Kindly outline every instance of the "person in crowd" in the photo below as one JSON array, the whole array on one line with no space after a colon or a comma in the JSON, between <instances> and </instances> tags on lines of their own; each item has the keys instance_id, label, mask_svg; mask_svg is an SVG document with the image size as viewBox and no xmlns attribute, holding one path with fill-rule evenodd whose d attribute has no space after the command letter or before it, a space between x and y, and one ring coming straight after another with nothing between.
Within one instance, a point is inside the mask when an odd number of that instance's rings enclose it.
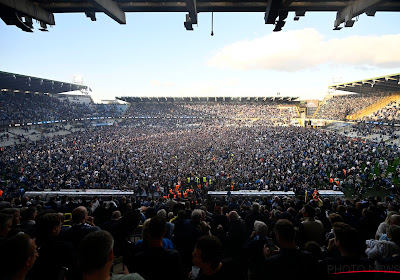
<instances>
[{"instance_id":1,"label":"person in crowd","mask_svg":"<svg viewBox=\"0 0 400 280\"><path fill-rule=\"evenodd\" d=\"M196 243L195 248L192 254L193 258L193 264L197 269L192 270L189 275L189 279L204 280L236 280L243 279L242 276L241 271L238 267L236 262L231 259L223 259L223 249L222 244L218 238L214 236L203 236L198 239ZM194 275L195 272L198 275Z\"/></svg>"},{"instance_id":2,"label":"person in crowd","mask_svg":"<svg viewBox=\"0 0 400 280\"><path fill-rule=\"evenodd\" d=\"M7 214L12 216L13 217L12 221L12 225L8 235L9 237L14 235L21 231L20 226L20 222L21 218L20 213L20 209L16 208L6 208L2 210L1 209L1 213Z\"/></svg>"},{"instance_id":3,"label":"person in crowd","mask_svg":"<svg viewBox=\"0 0 400 280\"><path fill-rule=\"evenodd\" d=\"M248 237L247 231L247 227L245 222L239 215L236 211L230 211L228 215L229 223L228 228L225 239L223 241L224 246L226 255L232 258L240 263L244 265L246 263L244 259L243 251L243 247Z\"/></svg>"},{"instance_id":4,"label":"person in crowd","mask_svg":"<svg viewBox=\"0 0 400 280\"><path fill-rule=\"evenodd\" d=\"M389 221L389 226L392 225L396 225L400 226L400 215L398 214L394 214L390 216ZM387 234L388 233L384 233L384 235L383 233L379 239L380 240L389 240Z\"/></svg>"},{"instance_id":5,"label":"person in crowd","mask_svg":"<svg viewBox=\"0 0 400 280\"><path fill-rule=\"evenodd\" d=\"M390 220L390 219L393 214L398 214L394 211L388 211L385 219L378 227L378 228L375 234L375 239L379 240L381 237L383 235L387 233L387 228L391 225L389 224Z\"/></svg>"},{"instance_id":6,"label":"person in crowd","mask_svg":"<svg viewBox=\"0 0 400 280\"><path fill-rule=\"evenodd\" d=\"M324 276L330 279L340 279L347 275L351 279L357 279L360 275L356 273L355 274L339 274L341 273L355 271L367 271L374 267L372 261L363 257L363 251L366 246L363 244L364 240L360 235L357 230L349 225L342 222L333 223L334 238L330 240L327 249L329 252L338 249L339 255L333 255L325 257L321 263L322 272ZM364 275L368 279L374 279L374 276L371 272Z\"/></svg>"},{"instance_id":7,"label":"person in crowd","mask_svg":"<svg viewBox=\"0 0 400 280\"><path fill-rule=\"evenodd\" d=\"M322 245L324 240L323 238L324 234L324 228L322 222L316 219L315 218L315 208L309 204L307 204L303 207L302 212L303 216L303 220L300 227L300 233L302 244L301 243L302 247L306 242L311 241L317 242L318 244Z\"/></svg>"},{"instance_id":8,"label":"person in crowd","mask_svg":"<svg viewBox=\"0 0 400 280\"><path fill-rule=\"evenodd\" d=\"M376 260L380 260L386 257L390 257L394 255L400 254L400 226L394 225L390 225L387 230L387 234L388 240L377 240L371 239L366 241L367 248L365 252L370 259Z\"/></svg>"},{"instance_id":9,"label":"person in crowd","mask_svg":"<svg viewBox=\"0 0 400 280\"><path fill-rule=\"evenodd\" d=\"M273 244L273 240L268 237L268 227L264 222L256 220L253 225L254 230L246 242L243 247L247 260L248 268L248 280L255 280L262 279L262 272L264 261L264 257L263 253L264 245L269 245Z\"/></svg>"},{"instance_id":10,"label":"person in crowd","mask_svg":"<svg viewBox=\"0 0 400 280\"><path fill-rule=\"evenodd\" d=\"M35 218L37 214L37 212L36 207L27 207L21 209L21 223L20 227L21 231L29 235L34 239L36 235L35 230L36 232L35 223Z\"/></svg>"},{"instance_id":11,"label":"person in crowd","mask_svg":"<svg viewBox=\"0 0 400 280\"><path fill-rule=\"evenodd\" d=\"M59 280L66 278L68 271L72 273L77 270L76 257L71 243L64 242L60 237L61 228L62 228L63 215L60 213L48 213L42 214L37 216L36 231L36 243L38 247L39 256L34 266L29 275L32 280L38 279L47 280L55 279ZM70 274L67 279L71 279Z\"/></svg>"},{"instance_id":12,"label":"person in crowd","mask_svg":"<svg viewBox=\"0 0 400 280\"><path fill-rule=\"evenodd\" d=\"M71 242L74 246L74 248L78 248L79 242L88 234L94 231L100 230L100 228L94 225L93 221L93 217L88 216L88 210L83 206L79 206L72 211L72 227L68 228L63 232L62 237L66 242Z\"/></svg>"},{"instance_id":13,"label":"person in crowd","mask_svg":"<svg viewBox=\"0 0 400 280\"><path fill-rule=\"evenodd\" d=\"M115 231L118 224L118 221L121 217L122 216L120 211L118 210L116 210L112 213L111 218L108 222L107 222L103 224L102 229L112 233Z\"/></svg>"},{"instance_id":14,"label":"person in crowd","mask_svg":"<svg viewBox=\"0 0 400 280\"><path fill-rule=\"evenodd\" d=\"M274 232L277 244L275 248L271 246L264 245L263 254L264 252L265 261L263 267L263 279L281 277L284 279L305 278L310 279L315 279L318 274L316 267L317 264L310 253L299 249L296 244L295 237L296 233L293 225L288 219L280 219L275 223Z\"/></svg>"},{"instance_id":15,"label":"person in crowd","mask_svg":"<svg viewBox=\"0 0 400 280\"><path fill-rule=\"evenodd\" d=\"M11 230L12 226L13 216L4 213L0 213L0 240L4 240L8 235Z\"/></svg>"},{"instance_id":16,"label":"person in crowd","mask_svg":"<svg viewBox=\"0 0 400 280\"><path fill-rule=\"evenodd\" d=\"M251 206L251 212L245 216L244 221L246 222L247 228L247 232L250 233L253 231L254 222L256 221L260 221L265 223L266 225L268 222L266 216L261 213L260 212L260 204L256 202L254 202Z\"/></svg>"},{"instance_id":17,"label":"person in crowd","mask_svg":"<svg viewBox=\"0 0 400 280\"><path fill-rule=\"evenodd\" d=\"M34 240L28 234L20 233L8 239L0 245L0 263L1 279L8 280L24 280L31 269L35 263L37 256L37 248Z\"/></svg>"},{"instance_id":18,"label":"person in crowd","mask_svg":"<svg viewBox=\"0 0 400 280\"><path fill-rule=\"evenodd\" d=\"M88 234L79 244L79 265L82 272L82 279L85 280L144 280L139 274L135 273L130 274L125 266L121 274L116 274L112 273L112 268L117 265L114 264L113 241L112 235L108 232L103 230L99 230Z\"/></svg>"},{"instance_id":19,"label":"person in crowd","mask_svg":"<svg viewBox=\"0 0 400 280\"><path fill-rule=\"evenodd\" d=\"M176 247L182 257L183 263L183 268L186 274L190 271L191 267L191 254L193 251L196 241L201 235L201 230L200 225L202 214L200 209L195 209L191 215L191 219L185 219L185 211L183 210L179 211L178 214L178 221L176 221L174 230L173 243Z\"/></svg>"},{"instance_id":20,"label":"person in crowd","mask_svg":"<svg viewBox=\"0 0 400 280\"><path fill-rule=\"evenodd\" d=\"M134 235L138 228L140 223L141 215L139 210L131 210L125 214L118 220L117 225L114 232L112 233L114 238L114 255L117 257L123 257L123 264L130 270L128 271L133 271L132 264L132 260L134 256L137 252L137 248L135 246L135 240L132 240L131 236Z\"/></svg>"},{"instance_id":21,"label":"person in crowd","mask_svg":"<svg viewBox=\"0 0 400 280\"><path fill-rule=\"evenodd\" d=\"M154 280L163 278L170 279L184 279L185 277L182 265L182 258L178 251L171 249L167 249L163 247L163 240L166 230L166 218L157 215L150 219L149 226L149 234L148 247L134 256L132 263L134 271L137 272L147 280Z\"/></svg>"},{"instance_id":22,"label":"person in crowd","mask_svg":"<svg viewBox=\"0 0 400 280\"><path fill-rule=\"evenodd\" d=\"M174 228L174 224L168 221L166 223L167 232L166 230L165 238L172 240L173 232ZM157 215L164 217L166 220L167 218L167 214L165 209L161 209L157 211Z\"/></svg>"}]
</instances>

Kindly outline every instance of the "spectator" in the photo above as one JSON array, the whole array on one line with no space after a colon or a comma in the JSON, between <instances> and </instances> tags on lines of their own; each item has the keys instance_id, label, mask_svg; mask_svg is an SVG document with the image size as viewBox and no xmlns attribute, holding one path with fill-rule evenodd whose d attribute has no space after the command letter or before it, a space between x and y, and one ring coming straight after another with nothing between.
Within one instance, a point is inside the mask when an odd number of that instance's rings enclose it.
<instances>
[{"instance_id":1,"label":"spectator","mask_svg":"<svg viewBox=\"0 0 400 280\"><path fill-rule=\"evenodd\" d=\"M273 243L272 239L269 239L267 235L268 233L268 227L264 222L260 221L254 221L254 230L245 244L243 248L245 254L247 258L248 272L248 280L253 280L262 279L262 273L264 261L263 248L266 243L268 247L268 242Z\"/></svg>"},{"instance_id":2,"label":"spectator","mask_svg":"<svg viewBox=\"0 0 400 280\"><path fill-rule=\"evenodd\" d=\"M88 234L95 231L100 230L100 228L94 225L93 221L93 217L89 217L87 209L83 206L79 206L72 211L72 226L64 231L62 237L67 242L71 242L74 246L74 248L78 248L80 241Z\"/></svg>"},{"instance_id":3,"label":"spectator","mask_svg":"<svg viewBox=\"0 0 400 280\"><path fill-rule=\"evenodd\" d=\"M11 230L12 226L12 224L13 216L4 213L0 213L0 241L5 239L8 235Z\"/></svg>"},{"instance_id":4,"label":"spectator","mask_svg":"<svg viewBox=\"0 0 400 280\"><path fill-rule=\"evenodd\" d=\"M388 211L387 214L385 221L383 222L379 225L377 230L375 234L375 239L379 240L381 237L383 235L387 233L387 229L390 225L389 223L392 215L397 214L395 211Z\"/></svg>"},{"instance_id":5,"label":"spectator","mask_svg":"<svg viewBox=\"0 0 400 280\"><path fill-rule=\"evenodd\" d=\"M269 246L264 245L264 255L266 259L263 268L264 279L269 278L274 279L281 277L284 279L294 279L296 278L313 279L317 277L316 268L316 263L310 253L301 250L296 246L295 237L295 230L293 225L288 219L280 219L275 223L274 232L276 238L278 249L274 254Z\"/></svg>"},{"instance_id":6,"label":"spectator","mask_svg":"<svg viewBox=\"0 0 400 280\"><path fill-rule=\"evenodd\" d=\"M82 273L82 280L98 280L102 279L117 280L144 280L141 276L136 273L130 274L125 267L123 274L114 274L112 273L110 278L110 272L113 265L114 256L113 249L113 238L109 232L101 230L88 234L81 242L79 246L79 262Z\"/></svg>"},{"instance_id":7,"label":"spectator","mask_svg":"<svg viewBox=\"0 0 400 280\"><path fill-rule=\"evenodd\" d=\"M37 214L37 212L36 207L27 207L21 209L21 222L22 220L20 227L21 231L31 236L31 238L35 238L36 235L35 230L36 232L35 225L35 218Z\"/></svg>"},{"instance_id":8,"label":"spectator","mask_svg":"<svg viewBox=\"0 0 400 280\"><path fill-rule=\"evenodd\" d=\"M198 275L193 275L194 271L190 272L189 276L191 279L202 280L236 280L242 279L241 272L235 262L229 259L223 259L223 249L222 244L217 237L213 236L202 236L197 240L193 254L193 262L194 266L198 267L200 270Z\"/></svg>"},{"instance_id":9,"label":"spectator","mask_svg":"<svg viewBox=\"0 0 400 280\"><path fill-rule=\"evenodd\" d=\"M178 251L171 249L167 249L163 247L163 237L166 231L166 221L164 217L156 215L149 221L149 242L148 247L142 252L136 254L133 260L134 271L138 272L141 275L147 280L152 280L165 278L168 279L184 279L184 277L182 266L182 260ZM156 264L157 269L154 268Z\"/></svg>"},{"instance_id":10,"label":"spectator","mask_svg":"<svg viewBox=\"0 0 400 280\"><path fill-rule=\"evenodd\" d=\"M400 226L392 225L388 227L387 233L388 241L384 240L375 240L371 239L366 241L367 248L365 252L370 259L376 260L380 260L386 257L390 257L397 254L400 254Z\"/></svg>"},{"instance_id":11,"label":"spectator","mask_svg":"<svg viewBox=\"0 0 400 280\"><path fill-rule=\"evenodd\" d=\"M323 240L324 228L320 220L315 219L315 208L308 204L304 206L302 210L303 218L304 219L301 224L300 230L300 234L302 242L305 242L301 244L303 245L309 241L313 241L321 245L323 244Z\"/></svg>"},{"instance_id":12,"label":"spectator","mask_svg":"<svg viewBox=\"0 0 400 280\"><path fill-rule=\"evenodd\" d=\"M339 256L329 256L324 259L321 265L326 278L335 278L346 277L341 274L336 274L339 273L354 271L366 271L373 267L373 263L369 260L361 256L366 245L363 246L363 241L356 229L342 222L333 223L334 238L329 241L328 251L332 251L336 247L340 254ZM368 279L374 279L374 275L370 273L364 276ZM352 279L356 279L360 275L354 274L352 278L350 274L346 275Z\"/></svg>"},{"instance_id":13,"label":"spectator","mask_svg":"<svg viewBox=\"0 0 400 280\"><path fill-rule=\"evenodd\" d=\"M67 271L74 272L77 270L76 263L76 257L74 253L72 244L64 242L59 236L61 231L63 216L61 213L47 213L43 214L41 213L37 217L36 230L37 236L36 241L38 246L39 256L28 278L33 280L38 279L47 280L58 279L64 279L67 275Z\"/></svg>"},{"instance_id":14,"label":"spectator","mask_svg":"<svg viewBox=\"0 0 400 280\"><path fill-rule=\"evenodd\" d=\"M7 280L23 280L33 266L35 262L37 257L37 253L35 241L28 235L21 233L14 236L4 242L0 247L2 253L0 256L0 270L2 275L2 279Z\"/></svg>"}]
</instances>

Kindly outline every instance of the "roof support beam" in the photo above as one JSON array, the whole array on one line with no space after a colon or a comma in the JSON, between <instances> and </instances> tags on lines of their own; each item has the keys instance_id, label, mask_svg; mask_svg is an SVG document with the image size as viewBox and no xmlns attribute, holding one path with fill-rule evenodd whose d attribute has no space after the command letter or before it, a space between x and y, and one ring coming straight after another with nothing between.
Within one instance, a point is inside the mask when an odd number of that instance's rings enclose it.
<instances>
[{"instance_id":1,"label":"roof support beam","mask_svg":"<svg viewBox=\"0 0 400 280\"><path fill-rule=\"evenodd\" d=\"M278 16L278 9L280 5L281 1L282 0L268 0L268 1L264 18L265 22L265 24L274 24L276 23L276 19Z\"/></svg>"},{"instance_id":2,"label":"roof support beam","mask_svg":"<svg viewBox=\"0 0 400 280\"><path fill-rule=\"evenodd\" d=\"M340 24L345 23L347 27L351 27L353 23L355 22L351 19L367 11L372 10L376 6L385 1L386 0L356 0L340 11L338 11L336 19L334 25L335 29L341 29L339 28L338 28Z\"/></svg>"},{"instance_id":3,"label":"roof support beam","mask_svg":"<svg viewBox=\"0 0 400 280\"><path fill-rule=\"evenodd\" d=\"M126 19L125 14L118 5L117 3L111 0L91 0L91 3L103 11L103 12L116 21L121 24L126 24Z\"/></svg>"},{"instance_id":4,"label":"roof support beam","mask_svg":"<svg viewBox=\"0 0 400 280\"><path fill-rule=\"evenodd\" d=\"M55 25L54 15L36 4L26 0L21 0L17 1L11 0L0 0L0 4L4 4L3 5L13 9L23 14L50 25Z\"/></svg>"},{"instance_id":5,"label":"roof support beam","mask_svg":"<svg viewBox=\"0 0 400 280\"><path fill-rule=\"evenodd\" d=\"M295 1L293 0L283 0L281 4L280 9L286 9Z\"/></svg>"},{"instance_id":6,"label":"roof support beam","mask_svg":"<svg viewBox=\"0 0 400 280\"><path fill-rule=\"evenodd\" d=\"M191 20L191 24L197 24L197 7L196 0L186 0L186 4L189 14Z\"/></svg>"}]
</instances>

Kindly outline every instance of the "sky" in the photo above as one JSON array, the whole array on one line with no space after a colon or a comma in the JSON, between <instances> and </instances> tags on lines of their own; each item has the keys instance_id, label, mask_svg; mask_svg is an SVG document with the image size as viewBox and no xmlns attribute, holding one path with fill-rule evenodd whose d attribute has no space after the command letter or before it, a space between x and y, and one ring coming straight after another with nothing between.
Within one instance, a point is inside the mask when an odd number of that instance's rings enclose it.
<instances>
[{"instance_id":1,"label":"sky","mask_svg":"<svg viewBox=\"0 0 400 280\"><path fill-rule=\"evenodd\" d=\"M328 92L328 86L336 83L347 82L400 73L400 13L377 12L374 18L364 14L359 16L353 27L333 31L336 12L308 12L298 21L293 21L294 13L290 13L282 32L273 32L274 25L264 25L264 13L214 13L214 36L211 36L211 13L198 13L198 23L191 32L184 28L185 13L126 13L127 24L122 26L104 14L96 13L97 21L92 22L84 13L66 14L55 14L56 25L49 28L49 32L41 32L37 23L33 33L26 33L14 26L7 26L0 19L0 70L20 74L72 83L74 76L82 76L84 84L92 89L92 97L96 102L113 99L117 96L182 97L197 96L263 97L276 96L295 96L301 99L322 99Z\"/></svg>"}]
</instances>

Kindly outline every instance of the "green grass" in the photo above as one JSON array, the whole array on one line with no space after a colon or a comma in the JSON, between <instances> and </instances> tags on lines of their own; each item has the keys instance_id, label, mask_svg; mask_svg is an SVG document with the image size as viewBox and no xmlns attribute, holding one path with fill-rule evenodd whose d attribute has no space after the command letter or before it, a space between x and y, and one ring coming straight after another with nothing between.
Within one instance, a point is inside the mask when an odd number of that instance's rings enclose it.
<instances>
[{"instance_id":1,"label":"green grass","mask_svg":"<svg viewBox=\"0 0 400 280\"><path fill-rule=\"evenodd\" d=\"M371 196L373 197L377 196L383 198L389 195L390 195L390 191L388 191L384 189L380 189L379 191L375 190L375 188L369 189L367 188L365 193L363 194L363 198ZM354 189L344 188L343 191L346 198L350 198L351 199L355 197L353 196L352 196L354 192Z\"/></svg>"},{"instance_id":2,"label":"green grass","mask_svg":"<svg viewBox=\"0 0 400 280\"><path fill-rule=\"evenodd\" d=\"M364 192L363 197L376 196L384 197L390 195L390 191L384 189L376 190L375 188L371 188L371 189L367 188L365 194ZM393 166L388 166L387 170L385 175L389 174L387 173L392 172L393 176L393 184L398 187L400 184L399 179L396 175L396 167L400 162L400 158L398 158L394 160ZM354 198L353 193L354 193L354 189L344 188L343 191L346 198ZM378 164L376 164L374 168L374 172L379 178L380 176L380 170ZM366 165L365 163L361 166L363 171ZM369 176L370 180L373 176L373 174L370 174Z\"/></svg>"}]
</instances>

